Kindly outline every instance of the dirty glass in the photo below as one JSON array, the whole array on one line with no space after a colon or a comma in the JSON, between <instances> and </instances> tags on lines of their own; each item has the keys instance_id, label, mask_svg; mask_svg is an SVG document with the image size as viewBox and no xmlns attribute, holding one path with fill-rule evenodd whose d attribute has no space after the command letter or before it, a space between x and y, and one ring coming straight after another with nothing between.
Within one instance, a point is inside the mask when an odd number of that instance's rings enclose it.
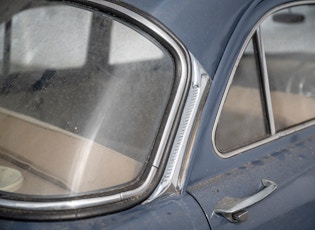
<instances>
[{"instance_id":1,"label":"dirty glass","mask_svg":"<svg viewBox=\"0 0 315 230\"><path fill-rule=\"evenodd\" d=\"M220 115L215 135L215 143L219 151L225 153L255 142L263 138L267 135L267 130L266 119L263 107L261 84L259 78L259 67L255 57L255 54L252 41L250 41L237 67L232 83L230 87Z\"/></svg>"},{"instance_id":2,"label":"dirty glass","mask_svg":"<svg viewBox=\"0 0 315 230\"><path fill-rule=\"evenodd\" d=\"M10 12L2 10L0 27L0 190L14 193L37 195L64 195L84 193L113 187L127 183L138 177L151 154L174 84L174 62L171 56L161 45L144 33L105 14L61 4L52 3L43 5L20 7L24 11Z\"/></svg>"},{"instance_id":3,"label":"dirty glass","mask_svg":"<svg viewBox=\"0 0 315 230\"><path fill-rule=\"evenodd\" d=\"M305 5L284 9L273 14L262 23L261 28L265 50L269 78L271 91L271 96L276 128L277 131L296 125L314 118L315 116L315 48L314 44L315 30L315 5Z\"/></svg>"}]
</instances>

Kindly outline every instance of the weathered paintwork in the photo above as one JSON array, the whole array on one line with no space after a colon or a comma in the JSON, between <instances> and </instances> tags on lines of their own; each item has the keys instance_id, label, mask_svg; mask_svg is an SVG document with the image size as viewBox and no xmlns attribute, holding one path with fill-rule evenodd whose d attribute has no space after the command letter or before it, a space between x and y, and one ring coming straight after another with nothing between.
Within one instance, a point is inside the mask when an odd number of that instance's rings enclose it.
<instances>
[{"instance_id":1,"label":"weathered paintwork","mask_svg":"<svg viewBox=\"0 0 315 230\"><path fill-rule=\"evenodd\" d=\"M191 196L187 195L164 198L149 205L138 206L128 210L115 214L79 220L47 222L30 222L7 220L0 219L0 223L1 229L82 229L174 229L172 228L181 229L205 229L209 227L207 220L201 210Z\"/></svg>"},{"instance_id":2,"label":"weathered paintwork","mask_svg":"<svg viewBox=\"0 0 315 230\"><path fill-rule=\"evenodd\" d=\"M229 39L235 27L238 23L242 16L247 11L255 6L260 1L246 0L223 0L219 1L213 0L196 0L198 1L184 0L180 1L174 0L155 1L133 0L125 0L124 2L134 6L152 16L160 21L176 35L197 59L206 70L210 77L213 77Z\"/></svg>"},{"instance_id":3,"label":"weathered paintwork","mask_svg":"<svg viewBox=\"0 0 315 230\"><path fill-rule=\"evenodd\" d=\"M264 14L274 7L292 1L284 0L267 0L263 1L245 0L180 0L147 1L143 0L125 0L124 2L137 8L161 22L177 36L202 65L213 80L209 94L202 113L201 119L192 150L193 160L190 164L187 189L181 194L175 194L160 198L151 203L141 205L121 212L103 216L79 220L54 222L23 222L11 220L0 220L1 229L11 229L15 228L24 229L101 229L105 228L126 229L206 229L210 227L226 229L230 228L249 229L253 228L266 229L293 229L297 228L310 229L315 224L312 216L315 206L315 127L310 127L268 143L229 159L222 159L215 152L212 141L212 132L217 112L227 83L238 54L245 40L252 29ZM277 191L263 201L249 208L249 221L242 223L234 224L227 221L223 217L213 213L214 205L225 196L244 197L255 193L261 188L260 179L271 179L279 185Z\"/></svg>"}]
</instances>

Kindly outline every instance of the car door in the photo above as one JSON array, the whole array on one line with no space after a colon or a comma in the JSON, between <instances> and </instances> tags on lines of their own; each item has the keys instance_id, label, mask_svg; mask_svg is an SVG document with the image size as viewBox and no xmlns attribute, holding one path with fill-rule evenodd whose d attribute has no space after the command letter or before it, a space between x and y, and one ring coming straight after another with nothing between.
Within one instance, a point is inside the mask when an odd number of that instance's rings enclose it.
<instances>
[{"instance_id":1,"label":"car door","mask_svg":"<svg viewBox=\"0 0 315 230\"><path fill-rule=\"evenodd\" d=\"M279 4L279 2L265 1L240 21L222 59L213 82L201 121L194 148L196 159L193 166L188 191L201 205L213 229L227 229L231 228L248 229L311 229L315 222L312 216L315 209L315 96L314 91L315 67L314 63L315 53L314 49L315 5L301 3ZM251 31L237 52L233 53L233 48L247 32ZM244 26L244 21L253 26Z\"/></svg>"}]
</instances>

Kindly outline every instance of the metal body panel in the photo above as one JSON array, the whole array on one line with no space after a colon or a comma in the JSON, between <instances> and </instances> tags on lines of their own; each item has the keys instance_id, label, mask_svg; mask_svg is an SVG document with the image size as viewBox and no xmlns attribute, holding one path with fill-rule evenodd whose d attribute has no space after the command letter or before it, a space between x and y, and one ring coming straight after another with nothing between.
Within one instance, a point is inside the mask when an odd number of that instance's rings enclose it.
<instances>
[{"instance_id":1,"label":"metal body panel","mask_svg":"<svg viewBox=\"0 0 315 230\"><path fill-rule=\"evenodd\" d=\"M196 58L204 68L211 78L213 77L216 69L229 39L234 29L242 15L248 8L252 8L260 1L246 0L236 0L232 1L228 0L222 0L218 1L214 0L196 0L198 1L184 0L180 1L176 0L153 1L139 0L123 0L127 3L136 7L150 15L151 15L161 22L173 32L184 44L188 49Z\"/></svg>"},{"instance_id":2,"label":"metal body panel","mask_svg":"<svg viewBox=\"0 0 315 230\"><path fill-rule=\"evenodd\" d=\"M209 218L213 229L229 229L227 228L252 229L261 226L268 228L272 227L275 223L279 224L277 228L286 229L281 226L287 226L291 224L290 229L294 229L299 228L299 223L305 222L303 226L310 228L314 225L314 221L309 214L315 207L315 184L315 152L309 145L314 142L315 136L309 139L277 150L272 150L264 156L258 157L252 161L235 165L235 167L216 176L195 184L187 189L202 205ZM216 204L223 198L227 196L242 198L257 193L261 188L259 178L270 178L278 184L278 189L269 196L260 202L246 209L248 212L248 221L237 224L231 223L221 216L213 213ZM291 213L294 218L290 220L286 216L286 222L282 222L287 213Z\"/></svg>"},{"instance_id":3,"label":"metal body panel","mask_svg":"<svg viewBox=\"0 0 315 230\"><path fill-rule=\"evenodd\" d=\"M187 194L179 196L170 196L145 205L140 205L131 209L115 214L79 220L74 221L38 222L34 222L16 221L0 219L0 228L3 229L188 229L209 229L209 226L205 217L201 210L191 196Z\"/></svg>"},{"instance_id":4,"label":"metal body panel","mask_svg":"<svg viewBox=\"0 0 315 230\"><path fill-rule=\"evenodd\" d=\"M289 1L277 0L270 0L268 1L263 1L254 11L250 12L243 16L231 37L216 73L212 82L211 88L207 99L201 119L199 128L193 149L196 155L194 164L192 168L189 184L193 184L201 180L201 179L217 175L224 171L234 168L236 165L245 163L257 158L263 157L266 151L270 152L278 147L281 147L285 142L285 145L289 145L296 141L305 139L315 133L315 127L307 127L297 132L291 133L288 135L283 135L280 139L274 140L255 149L255 154L252 154L251 151L244 151L243 153L225 160L217 155L212 142L212 134L216 118L221 102L223 96L238 56L243 46L252 30L262 17L269 11L275 7L288 2ZM304 1L308 3L312 1Z\"/></svg>"},{"instance_id":5,"label":"metal body panel","mask_svg":"<svg viewBox=\"0 0 315 230\"><path fill-rule=\"evenodd\" d=\"M252 30L263 16L272 9L289 1L264 1L259 3L252 12L247 12L240 21L229 41L225 50L213 81L201 120L194 147L196 158L191 170L191 175L188 190L202 206L210 222L213 229L227 229L231 228L248 229L259 228L263 229L270 228L293 229L303 227L307 229L312 227L315 223L311 220L311 213L315 208L315 156L315 135L315 126L310 126L300 130L296 129L291 133L287 133L254 148L227 159L222 158L218 156L212 142L212 132L223 95L239 53ZM255 194L261 189L260 184L261 179L269 179L275 181L278 185L278 189L271 195L264 200L248 208L248 221L236 224L230 223L223 217L213 213L216 204L226 196L242 198Z\"/></svg>"}]
</instances>

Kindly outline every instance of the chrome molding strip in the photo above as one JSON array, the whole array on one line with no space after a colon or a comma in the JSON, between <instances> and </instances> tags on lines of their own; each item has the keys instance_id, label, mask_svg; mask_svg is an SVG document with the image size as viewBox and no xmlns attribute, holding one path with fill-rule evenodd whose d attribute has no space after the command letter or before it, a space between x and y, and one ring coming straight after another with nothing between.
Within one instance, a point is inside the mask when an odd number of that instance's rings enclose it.
<instances>
[{"instance_id":1,"label":"chrome molding strip","mask_svg":"<svg viewBox=\"0 0 315 230\"><path fill-rule=\"evenodd\" d=\"M263 87L267 108L266 106L267 111L269 124L271 135L273 135L276 133L274 117L273 109L272 104L270 88L268 72L265 54L264 46L262 38L260 26L259 26L255 34L257 39L259 51L258 50L260 64L262 69L262 73Z\"/></svg>"},{"instance_id":2,"label":"chrome molding strip","mask_svg":"<svg viewBox=\"0 0 315 230\"><path fill-rule=\"evenodd\" d=\"M212 144L214 149L218 156L222 158L229 158L269 142L280 138L286 136L295 132L311 126L315 125L315 120L312 120L285 130L259 141L240 148L227 153L221 153L216 146L215 139L215 135L218 124L219 118L230 87L236 71L237 67L248 44L251 39L256 31L263 22L271 15L277 11L287 8L295 6L300 6L304 5L315 4L314 0L308 1L302 1L284 4L280 6L274 8L265 14L256 24L252 29L245 41L243 45L235 62L222 98L216 117L212 132Z\"/></svg>"},{"instance_id":3,"label":"chrome molding strip","mask_svg":"<svg viewBox=\"0 0 315 230\"><path fill-rule=\"evenodd\" d=\"M164 129L154 162L146 179L142 185L135 189L118 194L107 196L74 200L58 201L44 201L40 202L32 201L28 201L12 200L0 198L0 207L4 207L14 209L20 209L34 211L49 211L72 210L81 208L85 208L109 204L125 200L140 195L148 189L155 176L160 165L161 160L166 147L167 142L180 104L183 98L183 96L188 77L188 60L182 48L168 33L149 20L128 9L114 3L101 0L87 0L87 2L95 3L118 11L138 22L154 32L174 49L179 58L181 69L181 73L179 85Z\"/></svg>"},{"instance_id":4,"label":"chrome molding strip","mask_svg":"<svg viewBox=\"0 0 315 230\"><path fill-rule=\"evenodd\" d=\"M133 192L134 193L138 194L144 191L154 178L156 171L155 167L152 169L144 184L137 189L119 194L104 197L92 198L76 200L63 201L49 202L37 202L19 201L15 201L4 199L0 199L0 207L8 207L14 209L27 210L34 211L38 210L53 211L68 210L84 208L102 205L121 201L128 198L134 196Z\"/></svg>"},{"instance_id":5,"label":"chrome molding strip","mask_svg":"<svg viewBox=\"0 0 315 230\"><path fill-rule=\"evenodd\" d=\"M193 68L192 72L193 76L192 77L193 81L189 90L188 96L178 129L167 165L162 179L152 195L143 203L148 203L164 194L166 192L179 192L182 190L184 183L184 178L186 175L187 168L183 162L187 161L190 157L191 151L187 151L192 132L197 115L199 107L202 101L203 95L208 86L210 82L210 78L202 68L196 59L191 55L191 59Z\"/></svg>"}]
</instances>

